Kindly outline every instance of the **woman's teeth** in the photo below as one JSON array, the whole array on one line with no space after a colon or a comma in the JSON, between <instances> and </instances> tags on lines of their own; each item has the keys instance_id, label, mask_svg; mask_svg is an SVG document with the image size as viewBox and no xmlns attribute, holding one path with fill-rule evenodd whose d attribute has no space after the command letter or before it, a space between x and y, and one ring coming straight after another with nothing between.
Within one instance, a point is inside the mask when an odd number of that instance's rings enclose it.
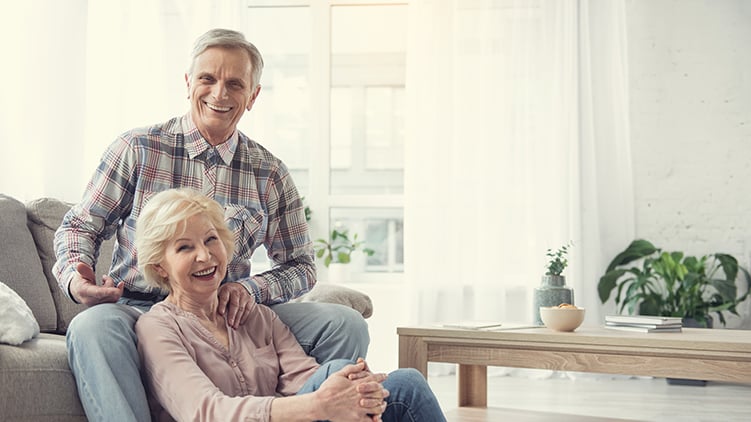
<instances>
[{"instance_id":1,"label":"woman's teeth","mask_svg":"<svg viewBox=\"0 0 751 422\"><path fill-rule=\"evenodd\" d=\"M214 273L216 269L216 267L212 267L212 268L197 272L193 274L194 276L198 277L202 277L210 275Z\"/></svg>"}]
</instances>

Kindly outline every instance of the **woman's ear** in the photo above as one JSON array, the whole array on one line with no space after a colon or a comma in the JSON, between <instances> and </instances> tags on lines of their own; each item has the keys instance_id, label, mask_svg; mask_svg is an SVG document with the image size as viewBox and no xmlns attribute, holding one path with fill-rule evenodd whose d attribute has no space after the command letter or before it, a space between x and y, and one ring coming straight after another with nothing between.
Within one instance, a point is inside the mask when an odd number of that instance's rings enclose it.
<instances>
[{"instance_id":1,"label":"woman's ear","mask_svg":"<svg viewBox=\"0 0 751 422\"><path fill-rule=\"evenodd\" d=\"M168 276L168 274L159 264L155 264L154 266L154 270L162 277L166 279Z\"/></svg>"}]
</instances>

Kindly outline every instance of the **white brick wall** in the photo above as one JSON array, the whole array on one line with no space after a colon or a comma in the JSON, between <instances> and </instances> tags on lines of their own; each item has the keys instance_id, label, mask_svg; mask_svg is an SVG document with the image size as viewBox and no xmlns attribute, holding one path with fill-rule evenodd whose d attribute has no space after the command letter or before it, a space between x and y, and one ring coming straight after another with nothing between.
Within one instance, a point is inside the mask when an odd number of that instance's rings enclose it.
<instances>
[{"instance_id":1,"label":"white brick wall","mask_svg":"<svg viewBox=\"0 0 751 422\"><path fill-rule=\"evenodd\" d=\"M632 152L635 193L637 237L645 238L668 250L678 250L697 255L718 252L733 253L747 268L751 266L751 89L751 2L743 0L706 1L700 0L629 0L627 4L628 24ZM743 305L743 319L732 318L727 327L751 328L751 305L751 299Z\"/></svg>"}]
</instances>

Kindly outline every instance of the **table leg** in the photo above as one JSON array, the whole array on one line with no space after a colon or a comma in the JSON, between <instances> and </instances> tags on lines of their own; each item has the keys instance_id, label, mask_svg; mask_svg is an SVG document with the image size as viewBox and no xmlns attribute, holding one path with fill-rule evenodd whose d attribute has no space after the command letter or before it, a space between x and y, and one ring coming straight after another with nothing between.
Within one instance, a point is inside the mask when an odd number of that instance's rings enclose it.
<instances>
[{"instance_id":1,"label":"table leg","mask_svg":"<svg viewBox=\"0 0 751 422\"><path fill-rule=\"evenodd\" d=\"M458 367L458 406L487 407L487 367L482 365L464 365L460 364Z\"/></svg>"},{"instance_id":2,"label":"table leg","mask_svg":"<svg viewBox=\"0 0 751 422\"><path fill-rule=\"evenodd\" d=\"M414 368L421 372L427 380L428 373L427 369L428 363L427 343L420 337L404 336L399 336L399 368Z\"/></svg>"}]
</instances>

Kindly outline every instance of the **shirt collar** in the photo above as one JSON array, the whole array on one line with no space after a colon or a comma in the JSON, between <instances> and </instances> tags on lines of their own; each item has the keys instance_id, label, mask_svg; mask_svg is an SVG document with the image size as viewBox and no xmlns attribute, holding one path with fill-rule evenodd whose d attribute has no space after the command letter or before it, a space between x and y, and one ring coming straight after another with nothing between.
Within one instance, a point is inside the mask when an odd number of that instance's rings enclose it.
<instances>
[{"instance_id":1,"label":"shirt collar","mask_svg":"<svg viewBox=\"0 0 751 422\"><path fill-rule=\"evenodd\" d=\"M194 159L205 152L213 146L202 136L193 122L189 112L181 117L179 125L185 138L185 147L191 159ZM231 162L238 144L239 134L237 128L227 141L214 147L215 150L221 158L225 165L229 165Z\"/></svg>"}]
</instances>

